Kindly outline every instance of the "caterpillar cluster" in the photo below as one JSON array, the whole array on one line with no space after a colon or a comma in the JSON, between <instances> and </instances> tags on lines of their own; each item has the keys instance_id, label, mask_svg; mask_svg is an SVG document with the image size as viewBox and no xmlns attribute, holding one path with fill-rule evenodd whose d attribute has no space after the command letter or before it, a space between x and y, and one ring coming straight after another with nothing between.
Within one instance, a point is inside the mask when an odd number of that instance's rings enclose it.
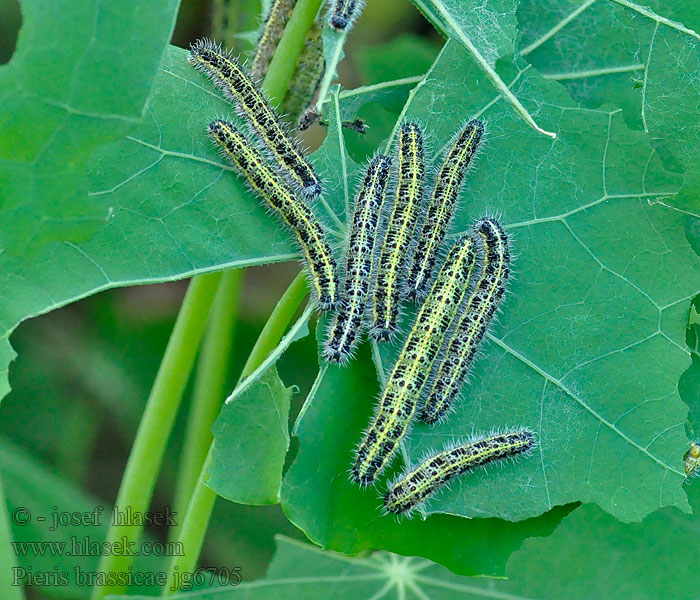
<instances>
[{"instance_id":1,"label":"caterpillar cluster","mask_svg":"<svg viewBox=\"0 0 700 600\"><path fill-rule=\"evenodd\" d=\"M396 333L401 298L410 297L419 301L418 313L384 386L373 417L357 449L350 477L362 486L373 485L392 460L416 417L430 425L442 420L452 406L506 290L510 269L509 239L495 217L482 218L450 248L436 276L432 276L455 210L460 190L484 133L484 124L473 119L461 127L452 138L438 171L429 200L423 202L426 174L423 129L411 120L400 125L395 160L397 174L392 203L376 200L370 210L365 192L374 177L372 162L358 194L346 254L346 283L323 352L328 361L345 362L350 356L365 325L365 301L371 289L370 335L377 341L390 340ZM409 512L450 480L475 468L529 451L535 443L534 435L528 428L475 439L466 444L453 444L403 475L385 495L385 512L392 513ZM375 232L373 243L357 244L369 230Z\"/></svg>"},{"instance_id":2,"label":"caterpillar cluster","mask_svg":"<svg viewBox=\"0 0 700 600\"><path fill-rule=\"evenodd\" d=\"M433 276L465 176L484 134L484 124L472 119L456 132L445 153L429 198L424 199L426 173L423 130L417 122L404 122L399 129L395 159L378 154L370 161L357 192L345 250L342 284L325 228L306 201L322 193L322 182L248 71L226 51L206 39L191 45L189 62L205 73L232 103L249 127L247 135L226 119L216 119L209 124L209 136L252 189L293 233L304 257L317 305L322 310L336 309L322 353L329 362L347 362L360 339L365 325L370 325L370 335L377 341L387 341L396 334L400 300L409 296L419 302L418 312L385 384L373 418L358 447L351 473L352 479L363 486L373 484L389 464L416 417L430 424L442 419L452 405L507 287L510 256L508 238L495 218L482 218L449 249L437 273ZM527 452L535 445L534 434L526 428L451 445L400 476L385 495L384 506L386 513L408 513L453 478L491 462ZM259 44L253 67L258 77L267 68L270 47L275 47L295 2L274 3ZM359 1L336 0L330 19L336 29L348 28L359 11ZM694 445L685 457L686 471L693 474L700 463L700 450ZM310 36L315 57L319 49L317 30ZM313 93L313 81L304 82L304 98ZM392 178L392 161L396 166L396 176Z\"/></svg>"}]
</instances>

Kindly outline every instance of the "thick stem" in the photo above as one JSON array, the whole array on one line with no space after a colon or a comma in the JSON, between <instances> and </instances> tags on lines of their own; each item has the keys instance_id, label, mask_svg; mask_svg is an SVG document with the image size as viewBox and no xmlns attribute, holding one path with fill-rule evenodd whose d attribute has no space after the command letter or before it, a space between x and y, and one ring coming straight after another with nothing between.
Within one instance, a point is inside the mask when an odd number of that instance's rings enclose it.
<instances>
[{"instance_id":1,"label":"thick stem","mask_svg":"<svg viewBox=\"0 0 700 600\"><path fill-rule=\"evenodd\" d=\"M263 89L273 102L281 102L287 90L305 42L306 37L318 12L323 0L299 0L286 27L263 82Z\"/></svg>"},{"instance_id":2,"label":"thick stem","mask_svg":"<svg viewBox=\"0 0 700 600\"><path fill-rule=\"evenodd\" d=\"M208 467L211 461L213 445L210 445L209 452L202 469L185 516L178 528L178 541L183 549L183 556L173 556L168 571L168 580L163 589L164 596L176 592L177 575L194 571L197 564L211 514L217 495L206 483L208 476ZM262 330L240 375L239 383L254 371L276 347L282 338L286 329L308 292L305 272L300 272L279 301Z\"/></svg>"},{"instance_id":3,"label":"thick stem","mask_svg":"<svg viewBox=\"0 0 700 600\"><path fill-rule=\"evenodd\" d=\"M243 269L224 271L209 319L195 375L192 403L189 413L174 499L174 512L180 516L184 515L193 492L213 438L210 429L220 410L226 393L225 389L238 311ZM170 528L169 534L173 537L177 534L177 526Z\"/></svg>"},{"instance_id":4,"label":"thick stem","mask_svg":"<svg viewBox=\"0 0 700 600\"><path fill-rule=\"evenodd\" d=\"M15 569L17 568L16 560L12 545L12 533L7 511L7 505L2 482L0 479L0 597L9 600L24 600L24 595L23 586L14 584Z\"/></svg>"},{"instance_id":5,"label":"thick stem","mask_svg":"<svg viewBox=\"0 0 700 600\"><path fill-rule=\"evenodd\" d=\"M170 338L137 432L122 480L115 507L122 511L129 508L134 516L148 510L168 438L200 343L221 276L221 272L194 277L191 281ZM108 531L106 542L113 544L123 539L137 549L142 533L142 527L138 525L113 526ZM101 559L98 571L102 573L127 573L135 557L110 554ZM108 594L118 594L126 592L126 586L120 585L94 586L92 594L93 600L100 600Z\"/></svg>"}]
</instances>

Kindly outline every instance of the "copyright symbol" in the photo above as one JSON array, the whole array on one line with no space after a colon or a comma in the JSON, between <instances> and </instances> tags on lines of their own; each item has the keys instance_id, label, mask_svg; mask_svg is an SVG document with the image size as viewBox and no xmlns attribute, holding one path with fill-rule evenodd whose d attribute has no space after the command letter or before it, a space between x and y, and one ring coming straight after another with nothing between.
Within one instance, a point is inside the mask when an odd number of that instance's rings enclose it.
<instances>
[{"instance_id":1,"label":"copyright symbol","mask_svg":"<svg viewBox=\"0 0 700 600\"><path fill-rule=\"evenodd\" d=\"M18 526L23 526L28 524L31 520L31 512L27 508L23 507L19 507L13 511L11 517L14 524Z\"/></svg>"}]
</instances>

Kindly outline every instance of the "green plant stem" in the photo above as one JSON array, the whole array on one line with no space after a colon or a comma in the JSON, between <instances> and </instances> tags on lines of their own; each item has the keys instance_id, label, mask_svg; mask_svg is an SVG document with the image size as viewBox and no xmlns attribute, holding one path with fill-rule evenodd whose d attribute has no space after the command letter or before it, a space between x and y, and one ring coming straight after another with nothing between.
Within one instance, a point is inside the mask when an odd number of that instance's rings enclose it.
<instances>
[{"instance_id":1,"label":"green plant stem","mask_svg":"<svg viewBox=\"0 0 700 600\"><path fill-rule=\"evenodd\" d=\"M158 372L137 432L122 480L115 507L123 512L128 506L133 514L145 513L148 509L166 445L205 327L222 273L213 273L195 277L191 280ZM138 525L113 526L108 531L106 542L116 543L123 537L137 548L142 534L142 527ZM110 554L101 558L98 571L106 574L125 572L132 566L134 557ZM122 585L94 586L92 593L93 600L100 600L108 594L123 594L126 588Z\"/></svg>"},{"instance_id":2,"label":"green plant stem","mask_svg":"<svg viewBox=\"0 0 700 600\"><path fill-rule=\"evenodd\" d=\"M225 388L235 331L236 319L238 311L243 269L227 271L223 273L209 319L195 375L193 392L179 468L173 506L176 522L185 513L213 438L210 429L220 410L226 394ZM177 525L170 528L169 534L173 539L177 532Z\"/></svg>"},{"instance_id":3,"label":"green plant stem","mask_svg":"<svg viewBox=\"0 0 700 600\"><path fill-rule=\"evenodd\" d=\"M11 544L12 540L12 533L7 511L7 505L2 481L0 478L0 597L9 600L24 600L24 595L23 586L19 585L13 585L14 579L14 569L17 567L15 555Z\"/></svg>"},{"instance_id":4,"label":"green plant stem","mask_svg":"<svg viewBox=\"0 0 700 600\"><path fill-rule=\"evenodd\" d=\"M287 90L305 42L308 33L312 26L323 0L299 0L287 24L283 35L273 57L262 85L264 91L273 102L281 102Z\"/></svg>"},{"instance_id":5,"label":"green plant stem","mask_svg":"<svg viewBox=\"0 0 700 600\"><path fill-rule=\"evenodd\" d=\"M184 551L182 556L173 556L168 569L168 579L163 589L163 595L171 594L177 591L175 574L193 572L197 564L208 525L217 495L206 483L208 476L208 468L212 458L213 444L211 444L185 516L178 529L178 540ZM305 272L301 271L295 278L278 302L262 330L248 358L237 383L242 381L254 371L276 347L282 338L286 329L308 292Z\"/></svg>"}]
</instances>

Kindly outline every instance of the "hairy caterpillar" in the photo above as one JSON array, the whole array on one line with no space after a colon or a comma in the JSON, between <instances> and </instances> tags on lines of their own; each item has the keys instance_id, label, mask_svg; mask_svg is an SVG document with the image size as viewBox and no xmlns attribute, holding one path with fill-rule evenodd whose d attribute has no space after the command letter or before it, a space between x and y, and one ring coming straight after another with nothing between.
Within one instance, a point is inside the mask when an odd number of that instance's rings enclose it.
<instances>
[{"instance_id":1,"label":"hairy caterpillar","mask_svg":"<svg viewBox=\"0 0 700 600\"><path fill-rule=\"evenodd\" d=\"M322 32L322 18L317 18L314 22L306 37L304 47L300 55L285 98L282 107L282 112L287 115L288 120L295 121L300 131L308 128L306 110L312 102L320 84L325 68L325 58L323 53Z\"/></svg>"},{"instance_id":2,"label":"hairy caterpillar","mask_svg":"<svg viewBox=\"0 0 700 600\"><path fill-rule=\"evenodd\" d=\"M410 264L406 297L421 298L427 289L435 262L451 221L459 192L467 170L477 150L484 131L484 124L476 119L467 123L453 139L437 176Z\"/></svg>"},{"instance_id":3,"label":"hairy caterpillar","mask_svg":"<svg viewBox=\"0 0 700 600\"><path fill-rule=\"evenodd\" d=\"M225 96L234 102L268 149L275 162L302 191L304 195L310 197L317 196L321 191L321 182L309 163L286 132L277 115L253 81L237 61L217 45L208 40L199 40L190 47L190 63L205 73L223 91Z\"/></svg>"},{"instance_id":4,"label":"hairy caterpillar","mask_svg":"<svg viewBox=\"0 0 700 600\"><path fill-rule=\"evenodd\" d=\"M450 250L440 271L437 276L427 297L420 310L389 376L374 417L358 449L351 476L355 481L364 485L372 483L389 462L409 427L425 384L452 321L466 294L470 277L476 260L476 243L472 236L464 236Z\"/></svg>"},{"instance_id":5,"label":"hairy caterpillar","mask_svg":"<svg viewBox=\"0 0 700 600\"><path fill-rule=\"evenodd\" d=\"M302 250L320 311L334 308L338 289L335 259L329 246L325 232L320 222L310 208L296 197L293 190L268 164L261 155L245 137L231 124L223 120L216 120L209 125L209 134L221 148L224 154L246 179L253 190L258 193L272 210L278 214L294 233Z\"/></svg>"},{"instance_id":6,"label":"hairy caterpillar","mask_svg":"<svg viewBox=\"0 0 700 600\"><path fill-rule=\"evenodd\" d=\"M391 486L384 499L384 509L389 513L399 514L411 511L453 478L492 462L527 452L535 446L535 438L533 432L527 429L496 434L459 445L454 445L427 458L416 467L401 475Z\"/></svg>"},{"instance_id":7,"label":"hairy caterpillar","mask_svg":"<svg viewBox=\"0 0 700 600\"><path fill-rule=\"evenodd\" d=\"M270 62L276 50L283 33L286 25L290 17L298 0L274 0L265 19L264 25L256 46L255 54L251 63L250 73L253 78L257 80L263 77L266 73L269 67Z\"/></svg>"},{"instance_id":8,"label":"hairy caterpillar","mask_svg":"<svg viewBox=\"0 0 700 600\"><path fill-rule=\"evenodd\" d=\"M684 456L684 466L686 477L691 477L697 475L700 467L700 445L692 441L690 445L691 446Z\"/></svg>"},{"instance_id":9,"label":"hairy caterpillar","mask_svg":"<svg viewBox=\"0 0 700 600\"><path fill-rule=\"evenodd\" d=\"M342 31L351 28L357 18L362 11L364 4L364 0L335 0L329 21L329 26L336 31Z\"/></svg>"},{"instance_id":10,"label":"hairy caterpillar","mask_svg":"<svg viewBox=\"0 0 700 600\"><path fill-rule=\"evenodd\" d=\"M423 134L421 128L414 122L403 123L399 133L397 150L398 160L398 180L394 203L378 262L376 279L373 294L373 321L371 334L377 341L385 341L391 338L396 329L401 288L404 283L407 257L411 246L422 204L425 173L423 150Z\"/></svg>"},{"instance_id":11,"label":"hairy caterpillar","mask_svg":"<svg viewBox=\"0 0 700 600\"><path fill-rule=\"evenodd\" d=\"M447 346L446 350L427 400L420 413L420 418L427 423L434 424L449 410L452 402L459 392L470 365L505 292L509 271L510 257L506 233L494 218L484 218L476 223L474 228L481 240L484 253L481 275L459 318Z\"/></svg>"},{"instance_id":12,"label":"hairy caterpillar","mask_svg":"<svg viewBox=\"0 0 700 600\"><path fill-rule=\"evenodd\" d=\"M370 162L362 184L356 197L346 256L345 280L342 298L329 332L324 352L326 359L333 362L343 362L349 358L359 340L370 282L377 226L382 213L391 163L390 158L382 155L376 155Z\"/></svg>"}]
</instances>

